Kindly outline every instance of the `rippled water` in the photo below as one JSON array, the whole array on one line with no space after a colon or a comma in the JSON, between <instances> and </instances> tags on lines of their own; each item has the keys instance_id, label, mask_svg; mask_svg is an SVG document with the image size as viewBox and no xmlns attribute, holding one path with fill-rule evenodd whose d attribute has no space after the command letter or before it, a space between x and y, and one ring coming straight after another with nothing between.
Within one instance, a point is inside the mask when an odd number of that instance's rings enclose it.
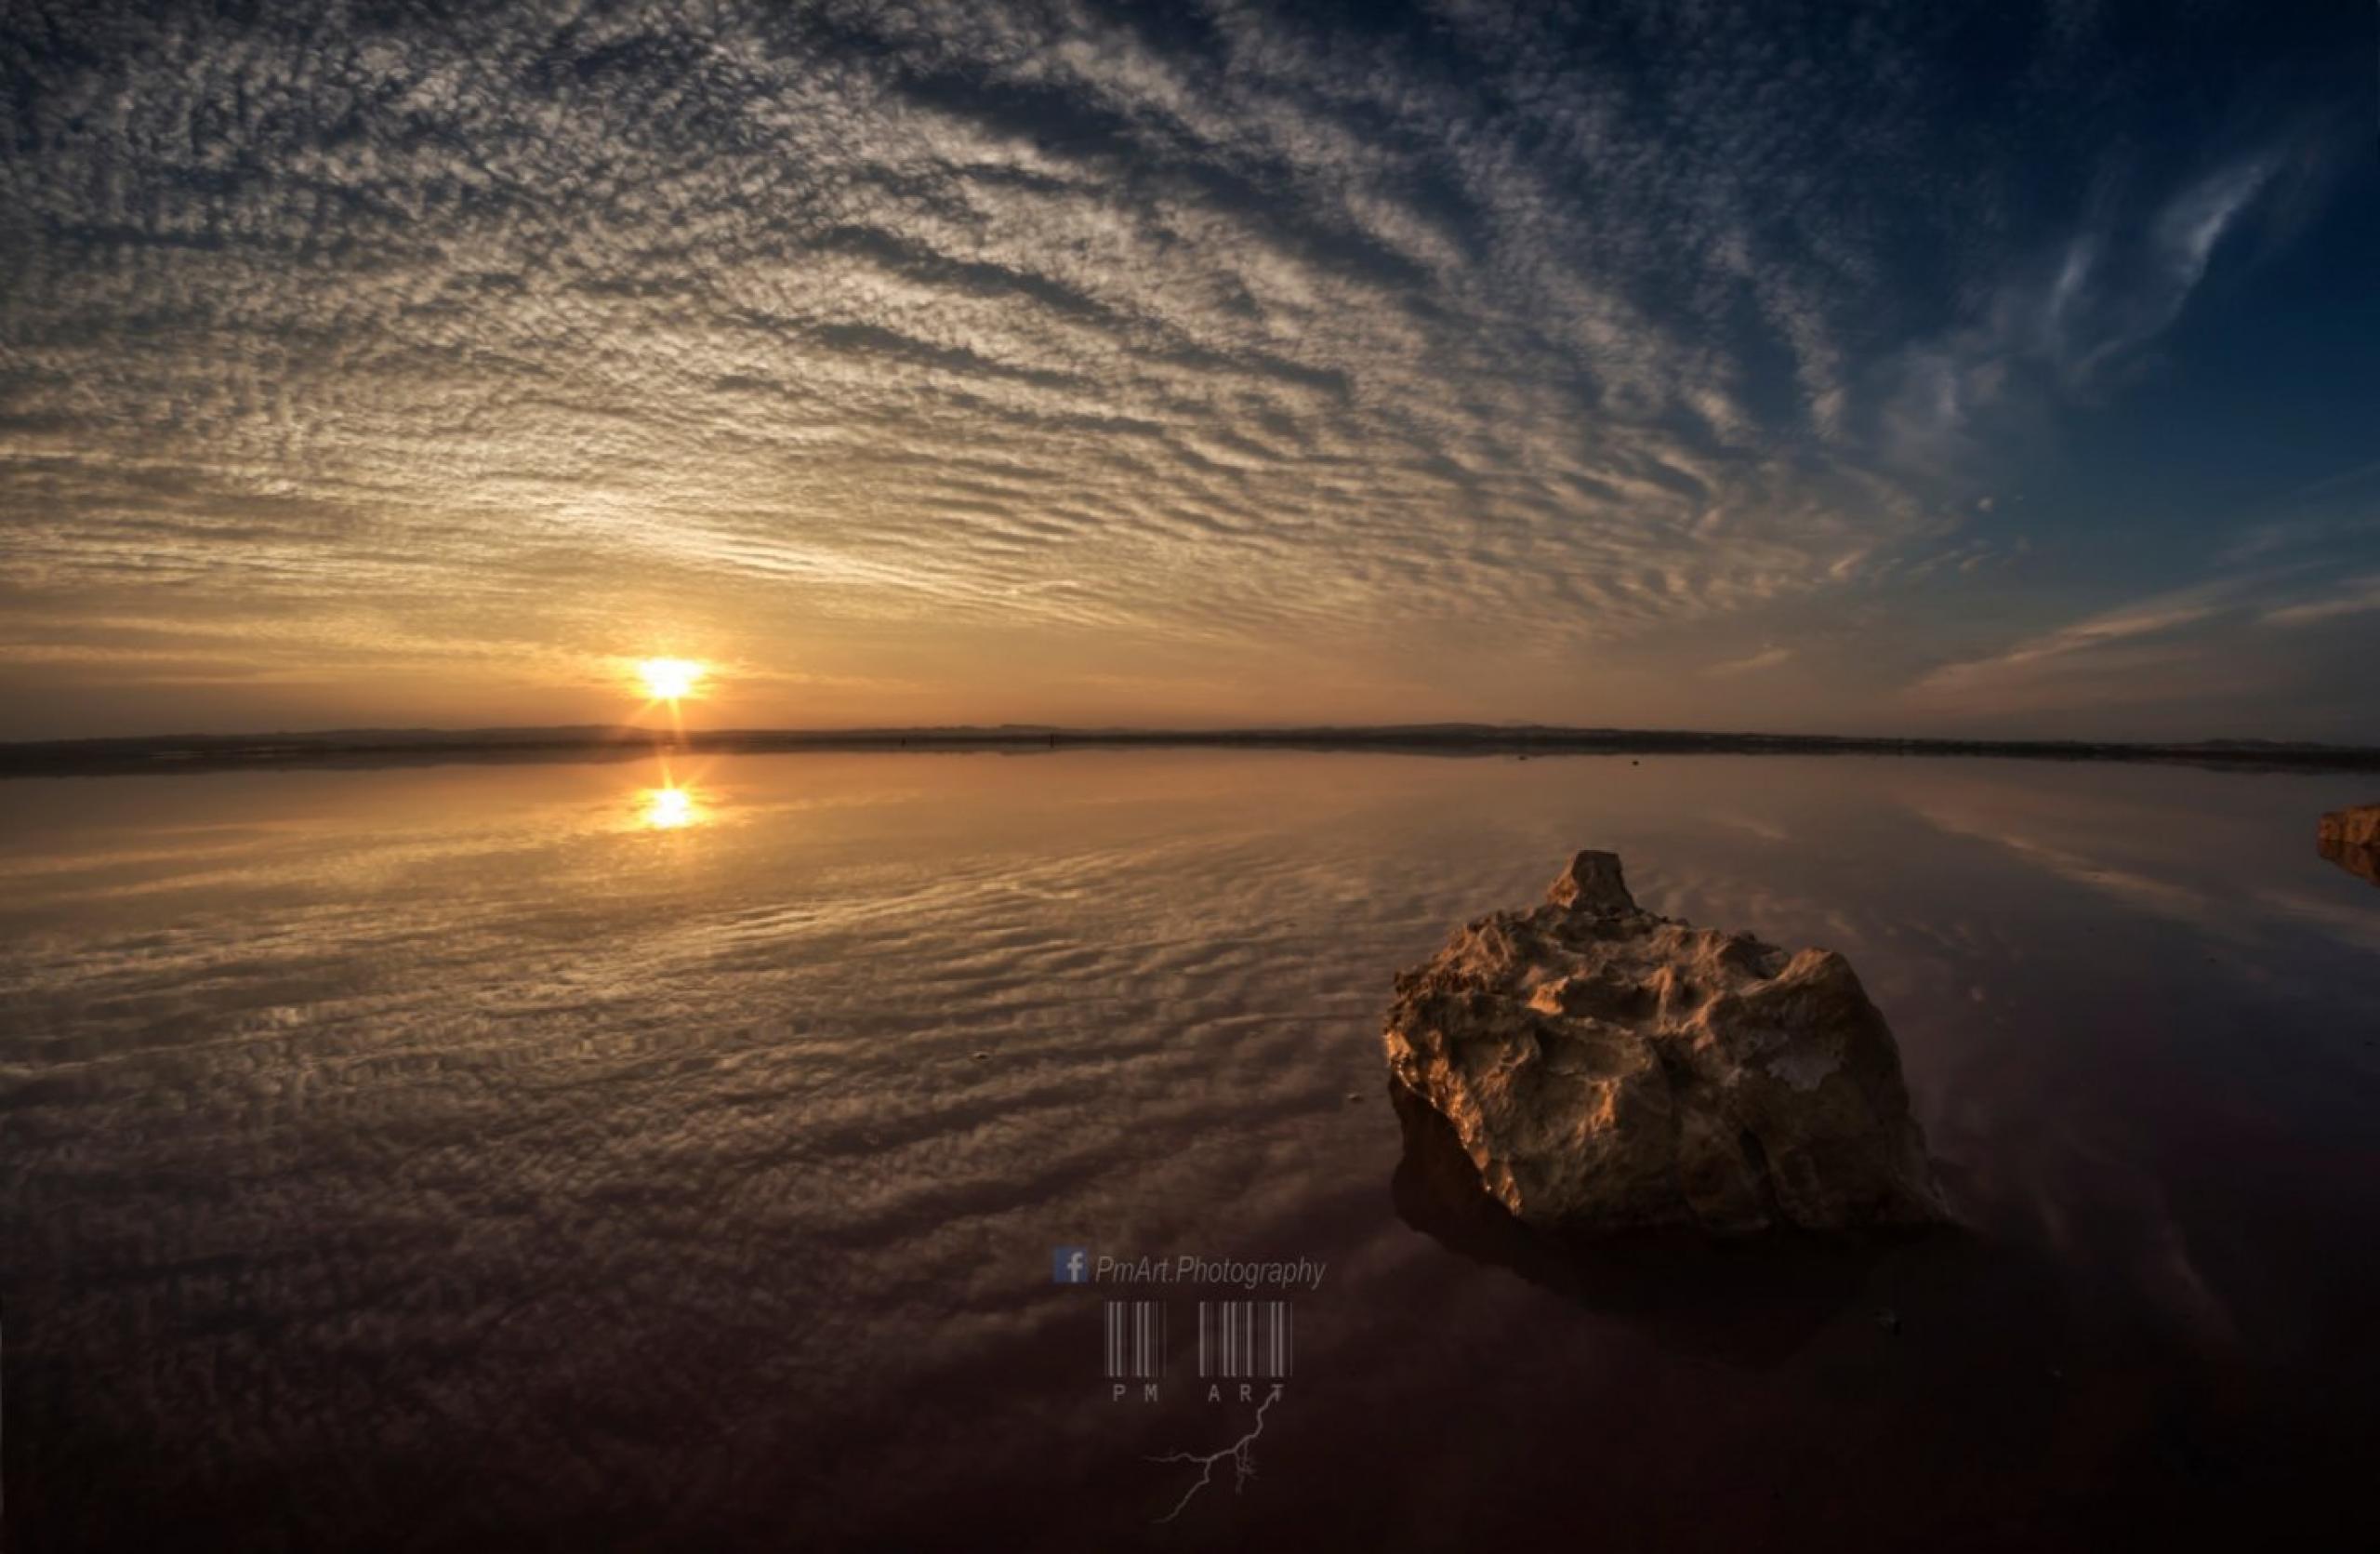
<instances>
[{"instance_id":1,"label":"rippled water","mask_svg":"<svg viewBox=\"0 0 2380 1554\"><path fill-rule=\"evenodd\" d=\"M2367 779L2017 763L1759 758L1450 759L1287 751L744 756L670 775L638 764L466 765L9 781L0 844L0 1125L5 1125L6 1515L18 1549L1100 1547L1673 1547L2127 1545L2158 1529L2318 1530L2346 1547L2375 1531L2362 1489L2380 1381L2380 891L2316 856L2315 817L2369 794ZM1377 1033L1391 978L1468 915L1527 902L1578 846L1615 847L1654 910L1847 952L1898 1033L1915 1104L1964 1229L1885 1247L1714 1255L1659 1245L1569 1254L1518 1242L1451 1189L1434 1139L1386 1094ZM1295 1365L1237 1483L1231 1465L1162 1525L1197 1472L1151 1456L1229 1446L1255 1410L1204 1396L1186 1341L1203 1289L1104 1291L1051 1283L1053 1247L1323 1262L1321 1288L1296 1295ZM1159 1401L1115 1401L1103 1375L1103 1295L1163 1296L1174 1341Z\"/></svg>"}]
</instances>

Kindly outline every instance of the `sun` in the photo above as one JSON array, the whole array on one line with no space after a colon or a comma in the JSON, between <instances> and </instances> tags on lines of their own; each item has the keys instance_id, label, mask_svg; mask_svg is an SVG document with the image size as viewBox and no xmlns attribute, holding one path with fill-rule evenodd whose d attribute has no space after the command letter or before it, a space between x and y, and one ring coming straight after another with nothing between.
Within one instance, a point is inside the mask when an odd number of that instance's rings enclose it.
<instances>
[{"instance_id":1,"label":"sun","mask_svg":"<svg viewBox=\"0 0 2380 1554\"><path fill-rule=\"evenodd\" d=\"M636 667L639 677L654 699L674 703L688 697L706 674L706 666L698 661L678 658L658 657L640 660Z\"/></svg>"}]
</instances>

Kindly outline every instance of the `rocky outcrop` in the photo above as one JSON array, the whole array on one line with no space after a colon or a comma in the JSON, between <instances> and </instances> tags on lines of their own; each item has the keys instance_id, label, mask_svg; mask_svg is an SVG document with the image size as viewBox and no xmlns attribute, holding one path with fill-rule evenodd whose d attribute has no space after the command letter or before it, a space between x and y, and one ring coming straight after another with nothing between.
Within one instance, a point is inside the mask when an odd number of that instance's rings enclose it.
<instances>
[{"instance_id":1,"label":"rocky outcrop","mask_svg":"<svg viewBox=\"0 0 2380 1554\"><path fill-rule=\"evenodd\" d=\"M1685 1225L1727 1234L1787 1226L1823 1229L1927 1223L1944 1217L1889 1029L1842 955L1817 949L1790 953L1744 935L1704 930L1638 909L1613 853L1579 853L1535 910L1498 912L1467 924L1431 962L1400 975L1383 1037L1394 1079L1447 1119L1487 1191L1525 1223L1593 1230Z\"/></svg>"},{"instance_id":2,"label":"rocky outcrop","mask_svg":"<svg viewBox=\"0 0 2380 1554\"><path fill-rule=\"evenodd\" d=\"M2346 808L2323 815L2318 826L2318 842L2324 847L2380 847L2380 804Z\"/></svg>"},{"instance_id":3,"label":"rocky outcrop","mask_svg":"<svg viewBox=\"0 0 2380 1554\"><path fill-rule=\"evenodd\" d=\"M2380 804L2350 807L2324 815L2318 825L2318 847L2322 856L2371 883L2380 883Z\"/></svg>"}]
</instances>

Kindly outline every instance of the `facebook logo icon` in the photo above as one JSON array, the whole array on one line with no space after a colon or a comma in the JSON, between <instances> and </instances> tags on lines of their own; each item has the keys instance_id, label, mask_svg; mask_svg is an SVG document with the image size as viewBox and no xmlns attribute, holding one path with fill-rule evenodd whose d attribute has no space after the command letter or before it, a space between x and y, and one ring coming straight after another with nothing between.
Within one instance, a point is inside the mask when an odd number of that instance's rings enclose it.
<instances>
[{"instance_id":1,"label":"facebook logo icon","mask_svg":"<svg viewBox=\"0 0 2380 1554\"><path fill-rule=\"evenodd\" d=\"M1080 1283L1089 1281L1090 1266L1087 1247L1061 1247L1055 1249L1053 1255L1053 1282L1060 1283Z\"/></svg>"}]
</instances>

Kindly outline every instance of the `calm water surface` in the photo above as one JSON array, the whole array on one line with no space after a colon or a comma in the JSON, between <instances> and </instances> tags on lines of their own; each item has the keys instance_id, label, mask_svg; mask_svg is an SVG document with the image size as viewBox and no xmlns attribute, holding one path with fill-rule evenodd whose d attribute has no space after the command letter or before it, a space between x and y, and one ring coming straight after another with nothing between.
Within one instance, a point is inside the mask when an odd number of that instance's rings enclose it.
<instances>
[{"instance_id":1,"label":"calm water surface","mask_svg":"<svg viewBox=\"0 0 2380 1554\"><path fill-rule=\"evenodd\" d=\"M1765 758L1447 759L1282 751L744 756L694 767L539 764L11 781L0 787L0 1193L8 1535L15 1549L1263 1547L2115 1547L2215 1529L2373 1547L2367 1477L2380 1422L2380 892L2316 856L2315 817L2372 794L2370 779L2012 763ZM1657 1244L1568 1254L1517 1240L1449 1185L1440 1140L1390 1103L1377 1038L1391 978L1469 915L1532 900L1572 849L1614 847L1654 910L1847 953L1897 1031L1917 1109L1964 1229L1896 1246L1711 1254ZM1197 1473L1151 1456L1229 1446L1255 1411L1205 1395L1183 1341L1207 1289L1104 1291L1051 1283L1051 1251L1316 1259L1322 1286L1297 1295L1295 1368L1250 1455L1161 1524ZM1114 1401L1103 1373L1103 1296L1163 1297L1176 1340L1158 1402Z\"/></svg>"}]
</instances>

